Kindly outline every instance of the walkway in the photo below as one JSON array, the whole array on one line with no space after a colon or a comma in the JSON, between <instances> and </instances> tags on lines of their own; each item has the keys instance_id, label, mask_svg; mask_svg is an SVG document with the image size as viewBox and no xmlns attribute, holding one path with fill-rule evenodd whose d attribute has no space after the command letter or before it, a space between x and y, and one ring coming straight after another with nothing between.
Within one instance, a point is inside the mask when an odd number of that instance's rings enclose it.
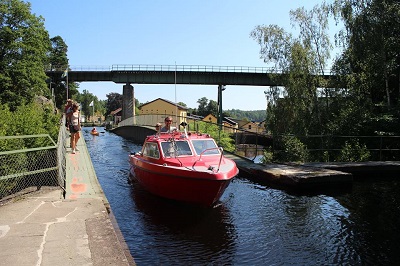
<instances>
[{"instance_id":1,"label":"walkway","mask_svg":"<svg viewBox=\"0 0 400 266\"><path fill-rule=\"evenodd\" d=\"M67 176L66 195L64 200L61 189L43 188L39 192L16 199L11 203L0 206L0 265L14 266L35 265L40 266L67 265L135 265L116 223L103 192L98 182L84 139L80 138L78 147L80 151L73 155L68 147L66 162L66 170Z\"/></svg>"}]
</instances>

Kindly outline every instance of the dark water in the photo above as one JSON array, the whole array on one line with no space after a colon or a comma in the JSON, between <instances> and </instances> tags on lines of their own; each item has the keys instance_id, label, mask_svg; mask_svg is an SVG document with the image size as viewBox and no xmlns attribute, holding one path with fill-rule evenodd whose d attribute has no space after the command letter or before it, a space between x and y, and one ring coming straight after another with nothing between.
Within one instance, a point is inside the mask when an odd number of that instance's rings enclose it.
<instances>
[{"instance_id":1,"label":"dark water","mask_svg":"<svg viewBox=\"0 0 400 266\"><path fill-rule=\"evenodd\" d=\"M98 179L110 203L124 237L137 265L400 265L400 183L396 180L354 182L352 189L335 196L321 195L293 195L237 176L229 186L217 206L211 209L204 209L180 204L153 196L144 191L137 185L129 185L127 181L129 169L128 153L140 150L141 146L107 132L95 136L89 135L89 128L82 130Z\"/></svg>"}]
</instances>

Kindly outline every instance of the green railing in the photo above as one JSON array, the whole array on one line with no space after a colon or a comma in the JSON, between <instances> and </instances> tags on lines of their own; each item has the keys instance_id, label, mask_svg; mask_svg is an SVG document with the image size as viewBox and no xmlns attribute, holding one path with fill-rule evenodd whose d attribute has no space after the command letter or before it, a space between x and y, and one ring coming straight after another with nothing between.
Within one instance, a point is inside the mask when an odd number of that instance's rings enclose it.
<instances>
[{"instance_id":1,"label":"green railing","mask_svg":"<svg viewBox=\"0 0 400 266\"><path fill-rule=\"evenodd\" d=\"M347 142L351 143L356 140L361 146L365 145L365 150L369 152L369 160L374 161L395 161L400 160L400 136L352 136L318 135L310 135L306 136L296 136L305 146L305 148L310 155L309 161L323 160L327 162L336 160ZM273 136L261 133L263 130L259 129L258 133L235 128L227 127L222 127L223 131L230 133L231 137L234 141L235 149L233 153L240 156L255 160L257 156L263 155L266 148L276 155L282 154L284 152L282 144L282 139L288 136L284 135ZM156 123L163 123L165 116L173 116L174 126L176 121L190 121L194 123L187 130L196 131L196 123L201 122L212 123L188 116L186 117L177 117L173 114L145 114L143 115L137 115L120 122L117 126L124 126L133 125L154 127ZM357 152L354 148L353 146L353 152Z\"/></svg>"},{"instance_id":2,"label":"green railing","mask_svg":"<svg viewBox=\"0 0 400 266\"><path fill-rule=\"evenodd\" d=\"M65 190L65 146L67 134L65 127L61 125L57 143L47 134L15 136L0 136L0 201L15 197L17 195L28 193L39 190L43 187L60 187Z\"/></svg>"}]
</instances>

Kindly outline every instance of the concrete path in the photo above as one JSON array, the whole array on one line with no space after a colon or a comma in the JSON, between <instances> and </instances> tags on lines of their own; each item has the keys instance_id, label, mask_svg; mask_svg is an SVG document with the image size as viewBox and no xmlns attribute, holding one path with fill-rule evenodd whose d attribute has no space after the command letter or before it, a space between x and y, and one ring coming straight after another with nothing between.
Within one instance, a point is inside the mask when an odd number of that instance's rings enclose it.
<instances>
[{"instance_id":1,"label":"concrete path","mask_svg":"<svg viewBox=\"0 0 400 266\"><path fill-rule=\"evenodd\" d=\"M42 188L40 191L16 198L0 207L0 265L15 266L34 265L38 266L85 265L135 265L116 223L103 192L99 184L83 138L80 138L78 147L80 151L73 155L68 148L66 159L66 167L67 179L65 200L62 195L63 191L58 188Z\"/></svg>"}]
</instances>

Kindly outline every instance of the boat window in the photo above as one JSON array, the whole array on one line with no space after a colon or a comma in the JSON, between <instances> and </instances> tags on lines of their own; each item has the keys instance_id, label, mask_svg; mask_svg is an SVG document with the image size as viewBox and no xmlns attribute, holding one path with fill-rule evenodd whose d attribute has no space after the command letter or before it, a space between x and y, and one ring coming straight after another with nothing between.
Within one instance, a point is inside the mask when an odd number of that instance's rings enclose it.
<instances>
[{"instance_id":1,"label":"boat window","mask_svg":"<svg viewBox=\"0 0 400 266\"><path fill-rule=\"evenodd\" d=\"M203 155L220 154L220 152L216 144L213 140L209 139L210 140L192 140L193 145L196 151L196 153L200 155L203 151L204 152Z\"/></svg>"},{"instance_id":2,"label":"boat window","mask_svg":"<svg viewBox=\"0 0 400 266\"><path fill-rule=\"evenodd\" d=\"M159 151L158 147L156 143L146 143L143 150L143 155L146 156L154 158L160 158Z\"/></svg>"},{"instance_id":3,"label":"boat window","mask_svg":"<svg viewBox=\"0 0 400 266\"><path fill-rule=\"evenodd\" d=\"M189 145L187 141L175 141L173 142L162 142L161 144L163 152L166 157L170 157L186 155L192 155L192 152Z\"/></svg>"}]
</instances>

